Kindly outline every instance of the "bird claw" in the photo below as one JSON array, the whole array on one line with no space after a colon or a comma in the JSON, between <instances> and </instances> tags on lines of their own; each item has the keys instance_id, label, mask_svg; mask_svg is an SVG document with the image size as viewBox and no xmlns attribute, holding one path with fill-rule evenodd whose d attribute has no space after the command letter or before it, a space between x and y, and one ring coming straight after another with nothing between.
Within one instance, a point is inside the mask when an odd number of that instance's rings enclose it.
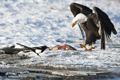
<instances>
[{"instance_id":1,"label":"bird claw","mask_svg":"<svg viewBox=\"0 0 120 80\"><path fill-rule=\"evenodd\" d=\"M85 51L91 51L93 49L88 48L90 49L85 48Z\"/></svg>"},{"instance_id":2,"label":"bird claw","mask_svg":"<svg viewBox=\"0 0 120 80\"><path fill-rule=\"evenodd\" d=\"M96 48L97 46L92 47L92 46L91 44L89 49L87 48L86 47L86 43L83 44L80 44L80 47L83 48L84 46L86 52L87 51L91 51L91 50Z\"/></svg>"},{"instance_id":3,"label":"bird claw","mask_svg":"<svg viewBox=\"0 0 120 80\"><path fill-rule=\"evenodd\" d=\"M80 44L80 47L83 48L83 46L84 45Z\"/></svg>"},{"instance_id":4,"label":"bird claw","mask_svg":"<svg viewBox=\"0 0 120 80\"><path fill-rule=\"evenodd\" d=\"M91 51L91 50L96 48L98 46L93 46L95 47L90 47L89 49L85 48L85 51Z\"/></svg>"},{"instance_id":5,"label":"bird claw","mask_svg":"<svg viewBox=\"0 0 120 80\"><path fill-rule=\"evenodd\" d=\"M82 48L86 46L84 44L80 44L81 49Z\"/></svg>"}]
</instances>

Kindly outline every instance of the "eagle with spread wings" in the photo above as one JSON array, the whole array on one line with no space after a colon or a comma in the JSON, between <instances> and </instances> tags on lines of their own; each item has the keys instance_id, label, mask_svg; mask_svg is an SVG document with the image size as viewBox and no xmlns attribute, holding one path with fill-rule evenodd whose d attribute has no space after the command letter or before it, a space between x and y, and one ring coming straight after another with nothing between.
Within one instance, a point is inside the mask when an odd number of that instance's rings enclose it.
<instances>
[{"instance_id":1,"label":"eagle with spread wings","mask_svg":"<svg viewBox=\"0 0 120 80\"><path fill-rule=\"evenodd\" d=\"M77 23L79 27L82 32L83 39L85 39L84 34L85 36L86 34L86 39L84 44L80 44L81 47L85 47L86 50L90 50L90 51L96 47L92 47L92 44L96 42L96 40L101 39L101 49L105 49L105 39L108 40L110 39L111 33L116 34L117 34L117 32L113 24L107 14L101 10L101 9L97 7L93 7L93 10L86 6L76 3L72 3L71 2L70 7L72 14L73 12L74 18L72 21L72 27L74 27ZM91 46L88 48L86 48L87 43L89 45ZM94 14L93 12L94 9ZM85 34L84 33L85 31Z\"/></svg>"}]
</instances>

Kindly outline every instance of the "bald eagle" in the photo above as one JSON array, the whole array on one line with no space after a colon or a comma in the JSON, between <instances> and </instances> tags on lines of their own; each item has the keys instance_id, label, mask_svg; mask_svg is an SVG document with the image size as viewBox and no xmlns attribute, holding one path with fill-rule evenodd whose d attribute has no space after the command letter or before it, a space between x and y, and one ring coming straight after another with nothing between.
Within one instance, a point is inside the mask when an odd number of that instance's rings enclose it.
<instances>
[{"instance_id":1,"label":"bald eagle","mask_svg":"<svg viewBox=\"0 0 120 80\"><path fill-rule=\"evenodd\" d=\"M105 37L108 41L109 38L110 40L111 32L113 32L113 34L117 34L117 31L115 29L113 24L110 20L107 14L101 10L101 9L97 7L93 7L93 10L86 6L76 3L72 3L71 2L70 7L72 14L73 12L74 18L72 21L72 27L74 27L77 23L80 27L81 31L83 31L84 30L86 37L85 43L84 44L80 44L81 47L85 47L86 50L91 50L95 48L96 47L92 47L92 44L96 42L97 39L101 39L101 49L105 49ZM87 44L90 45L90 48L87 49L86 46ZM82 35L84 35L83 32ZM94 14L93 12L94 9Z\"/></svg>"}]
</instances>

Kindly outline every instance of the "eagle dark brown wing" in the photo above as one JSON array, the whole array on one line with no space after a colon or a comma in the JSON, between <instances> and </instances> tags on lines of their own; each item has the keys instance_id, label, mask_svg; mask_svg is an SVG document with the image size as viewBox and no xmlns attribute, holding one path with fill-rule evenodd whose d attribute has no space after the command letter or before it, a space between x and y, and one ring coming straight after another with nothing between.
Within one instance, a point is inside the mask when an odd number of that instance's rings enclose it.
<instances>
[{"instance_id":1,"label":"eagle dark brown wing","mask_svg":"<svg viewBox=\"0 0 120 80\"><path fill-rule=\"evenodd\" d=\"M71 12L73 13L74 17L78 14L81 13L85 14L87 16L92 13L92 10L86 6L76 3L71 3L70 6Z\"/></svg>"},{"instance_id":2,"label":"eagle dark brown wing","mask_svg":"<svg viewBox=\"0 0 120 80\"><path fill-rule=\"evenodd\" d=\"M107 14L97 7L95 7L93 8L98 19L98 23L97 24L100 29L101 27L101 49L105 49L105 35L107 39L109 39L111 35L111 31L112 32L115 34L117 34L117 31L115 29L113 24L109 18Z\"/></svg>"}]
</instances>

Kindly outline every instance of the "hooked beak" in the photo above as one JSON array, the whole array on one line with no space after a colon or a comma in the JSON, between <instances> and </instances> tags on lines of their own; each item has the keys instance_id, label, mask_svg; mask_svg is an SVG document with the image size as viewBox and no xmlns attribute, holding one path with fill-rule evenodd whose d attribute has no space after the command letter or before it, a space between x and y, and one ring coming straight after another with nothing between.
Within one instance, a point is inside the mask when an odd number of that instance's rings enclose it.
<instances>
[{"instance_id":1,"label":"hooked beak","mask_svg":"<svg viewBox=\"0 0 120 80\"><path fill-rule=\"evenodd\" d=\"M76 26L75 25L75 23L72 23L72 27Z\"/></svg>"}]
</instances>

